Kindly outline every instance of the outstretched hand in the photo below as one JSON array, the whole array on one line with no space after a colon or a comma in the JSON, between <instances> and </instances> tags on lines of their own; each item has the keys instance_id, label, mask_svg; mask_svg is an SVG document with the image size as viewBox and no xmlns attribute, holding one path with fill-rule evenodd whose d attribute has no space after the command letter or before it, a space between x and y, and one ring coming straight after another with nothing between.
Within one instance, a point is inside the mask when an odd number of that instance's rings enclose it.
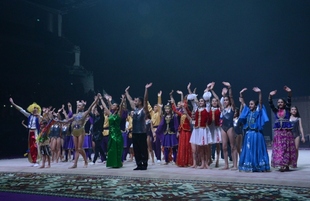
<instances>
[{"instance_id":1,"label":"outstretched hand","mask_svg":"<svg viewBox=\"0 0 310 201\"><path fill-rule=\"evenodd\" d=\"M207 87L209 90L212 90L215 84L215 82L212 82L208 84Z\"/></svg>"},{"instance_id":2,"label":"outstretched hand","mask_svg":"<svg viewBox=\"0 0 310 201\"><path fill-rule=\"evenodd\" d=\"M12 103L13 105L14 102L12 98L9 98L10 103Z\"/></svg>"},{"instance_id":3,"label":"outstretched hand","mask_svg":"<svg viewBox=\"0 0 310 201\"><path fill-rule=\"evenodd\" d=\"M230 83L228 82L222 82L223 84L224 85L229 88L231 87Z\"/></svg>"},{"instance_id":4,"label":"outstretched hand","mask_svg":"<svg viewBox=\"0 0 310 201\"><path fill-rule=\"evenodd\" d=\"M171 97L174 91L173 89L169 94Z\"/></svg>"},{"instance_id":5,"label":"outstretched hand","mask_svg":"<svg viewBox=\"0 0 310 201\"><path fill-rule=\"evenodd\" d=\"M228 90L225 86L222 90L222 96L225 96L227 93Z\"/></svg>"},{"instance_id":6,"label":"outstretched hand","mask_svg":"<svg viewBox=\"0 0 310 201\"><path fill-rule=\"evenodd\" d=\"M161 90L158 92L158 96L161 96L162 95L162 91Z\"/></svg>"},{"instance_id":7,"label":"outstretched hand","mask_svg":"<svg viewBox=\"0 0 310 201\"><path fill-rule=\"evenodd\" d=\"M272 96L276 94L277 92L277 90L274 90L270 92L269 95Z\"/></svg>"},{"instance_id":8,"label":"outstretched hand","mask_svg":"<svg viewBox=\"0 0 310 201\"><path fill-rule=\"evenodd\" d=\"M291 90L288 86L284 86L284 90L288 92L291 92Z\"/></svg>"},{"instance_id":9,"label":"outstretched hand","mask_svg":"<svg viewBox=\"0 0 310 201\"><path fill-rule=\"evenodd\" d=\"M123 101L127 100L126 99L126 98L125 94L122 94L120 99Z\"/></svg>"},{"instance_id":10,"label":"outstretched hand","mask_svg":"<svg viewBox=\"0 0 310 201\"><path fill-rule=\"evenodd\" d=\"M145 85L146 90L147 89L152 86L152 83L149 83Z\"/></svg>"},{"instance_id":11,"label":"outstretched hand","mask_svg":"<svg viewBox=\"0 0 310 201\"><path fill-rule=\"evenodd\" d=\"M259 93L260 91L261 93L261 89L257 87L254 87L253 90L254 91Z\"/></svg>"},{"instance_id":12,"label":"outstretched hand","mask_svg":"<svg viewBox=\"0 0 310 201\"><path fill-rule=\"evenodd\" d=\"M242 94L245 90L246 92L247 88L243 88L239 93ZM253 89L254 91L254 88Z\"/></svg>"},{"instance_id":13,"label":"outstretched hand","mask_svg":"<svg viewBox=\"0 0 310 201\"><path fill-rule=\"evenodd\" d=\"M191 83L189 82L188 86L187 84L187 89L190 89Z\"/></svg>"},{"instance_id":14,"label":"outstretched hand","mask_svg":"<svg viewBox=\"0 0 310 201\"><path fill-rule=\"evenodd\" d=\"M176 91L176 92L181 95L182 93L183 95L183 92L179 90Z\"/></svg>"},{"instance_id":15,"label":"outstretched hand","mask_svg":"<svg viewBox=\"0 0 310 201\"><path fill-rule=\"evenodd\" d=\"M130 87L129 85L125 90L125 92L129 92L128 91Z\"/></svg>"}]
</instances>

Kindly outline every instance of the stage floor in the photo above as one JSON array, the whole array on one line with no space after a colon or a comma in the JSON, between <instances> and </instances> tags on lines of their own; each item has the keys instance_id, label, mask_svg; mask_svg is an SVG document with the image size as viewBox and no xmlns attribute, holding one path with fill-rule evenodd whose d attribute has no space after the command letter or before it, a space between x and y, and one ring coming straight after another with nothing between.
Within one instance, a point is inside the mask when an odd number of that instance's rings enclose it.
<instances>
[{"instance_id":1,"label":"stage floor","mask_svg":"<svg viewBox=\"0 0 310 201\"><path fill-rule=\"evenodd\" d=\"M136 167L134 162L124 162L124 166L118 169L106 168L104 163L97 163L94 165L90 165L86 168L83 168L83 162L80 156L78 167L75 169L68 169L72 164L72 162L66 162L52 163L50 168L40 169L37 167L32 167L27 158L5 159L0 160L0 172L14 172L37 173L71 174L94 175L124 176L131 177L154 178L190 180L219 181L222 182L231 182L261 184L266 184L286 186L306 187L310 187L310 150L300 150L299 153L298 168L285 172L279 172L277 169L271 168L271 172L261 173L250 173L228 170L220 170L214 167L215 164L211 164L211 169L205 169L183 168L171 164L167 165L163 165L159 163L153 165L149 162L148 170L144 171L132 171ZM224 161L220 158L220 167L223 167ZM272 152L269 149L269 158Z\"/></svg>"}]
</instances>

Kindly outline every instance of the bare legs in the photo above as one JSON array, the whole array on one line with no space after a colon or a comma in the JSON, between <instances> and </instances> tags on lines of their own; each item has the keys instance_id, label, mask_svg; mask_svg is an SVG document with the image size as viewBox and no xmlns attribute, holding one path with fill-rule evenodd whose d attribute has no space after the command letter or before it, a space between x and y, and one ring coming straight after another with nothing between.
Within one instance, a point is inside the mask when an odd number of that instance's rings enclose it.
<instances>
[{"instance_id":1,"label":"bare legs","mask_svg":"<svg viewBox=\"0 0 310 201\"><path fill-rule=\"evenodd\" d=\"M216 162L215 167L219 167L219 159L221 147L220 149L220 143L217 143L216 146Z\"/></svg>"},{"instance_id":2,"label":"bare legs","mask_svg":"<svg viewBox=\"0 0 310 201\"><path fill-rule=\"evenodd\" d=\"M39 167L40 169L45 168L45 163L47 158L47 160L48 164L46 168L50 168L51 159L50 156L46 155L42 155L42 165Z\"/></svg>"},{"instance_id":3,"label":"bare legs","mask_svg":"<svg viewBox=\"0 0 310 201\"><path fill-rule=\"evenodd\" d=\"M222 128L222 145L223 153L224 157L225 165L222 169L222 170L227 169L229 169L228 160L228 153L227 148L228 140L229 140L231 148L231 153L233 161L233 166L232 170L237 170L237 151L235 147L235 138L233 128L232 126L231 129L230 127L226 133Z\"/></svg>"},{"instance_id":4,"label":"bare legs","mask_svg":"<svg viewBox=\"0 0 310 201\"><path fill-rule=\"evenodd\" d=\"M197 167L201 169L207 168L205 169L208 169L209 168L208 161L210 157L210 155L209 157L210 153L209 149L210 149L209 145L201 145L203 146L198 146L199 154L199 155L201 159L201 166Z\"/></svg>"},{"instance_id":5,"label":"bare legs","mask_svg":"<svg viewBox=\"0 0 310 201\"><path fill-rule=\"evenodd\" d=\"M84 136L85 134L77 136L73 136L75 150L75 154L74 165L69 169L76 168L77 166L77 164L80 153L81 154L84 160L84 167L86 168L88 164L85 151L84 150L82 147L84 142Z\"/></svg>"},{"instance_id":6,"label":"bare legs","mask_svg":"<svg viewBox=\"0 0 310 201\"><path fill-rule=\"evenodd\" d=\"M243 136L240 134L238 134L236 138L236 146L237 154L240 156L241 151L242 143Z\"/></svg>"},{"instance_id":7,"label":"bare legs","mask_svg":"<svg viewBox=\"0 0 310 201\"><path fill-rule=\"evenodd\" d=\"M190 167L195 168L197 167L197 160L196 162L197 156L197 145L195 144L191 144L192 151L193 161L193 165Z\"/></svg>"},{"instance_id":8,"label":"bare legs","mask_svg":"<svg viewBox=\"0 0 310 201\"><path fill-rule=\"evenodd\" d=\"M52 157L52 161L58 163L61 153L61 139L60 137L54 138L56 137L52 137L51 139L50 148L51 146Z\"/></svg>"},{"instance_id":9,"label":"bare legs","mask_svg":"<svg viewBox=\"0 0 310 201\"><path fill-rule=\"evenodd\" d=\"M148 135L147 138L147 142L149 155L151 155L152 163L153 164L155 164L154 158L154 154L152 146L152 140L151 136Z\"/></svg>"}]
</instances>

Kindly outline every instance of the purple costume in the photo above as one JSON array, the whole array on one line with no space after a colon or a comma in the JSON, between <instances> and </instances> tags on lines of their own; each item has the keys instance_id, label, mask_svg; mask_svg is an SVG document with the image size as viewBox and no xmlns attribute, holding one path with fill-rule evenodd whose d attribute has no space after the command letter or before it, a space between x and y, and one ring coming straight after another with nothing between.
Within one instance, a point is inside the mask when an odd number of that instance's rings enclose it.
<instances>
[{"instance_id":1,"label":"purple costume","mask_svg":"<svg viewBox=\"0 0 310 201\"><path fill-rule=\"evenodd\" d=\"M169 115L164 115L156 131L156 135L159 137L162 142L162 147L163 145L164 149L165 160L167 164L169 161L169 149L172 148L173 152L173 159L175 163L176 161L177 155L177 151L178 141L176 133L177 133L179 125L178 117L176 115L172 115L168 116Z\"/></svg>"},{"instance_id":2,"label":"purple costume","mask_svg":"<svg viewBox=\"0 0 310 201\"><path fill-rule=\"evenodd\" d=\"M295 148L294 136L292 132L292 125L290 121L289 122L290 116L291 97L287 98L286 108L282 109L277 109L273 104L273 102L270 98L269 104L274 114L275 122L273 127L274 133L272 149L271 166L274 167L278 167L282 168L287 167L297 168L296 146Z\"/></svg>"}]
</instances>

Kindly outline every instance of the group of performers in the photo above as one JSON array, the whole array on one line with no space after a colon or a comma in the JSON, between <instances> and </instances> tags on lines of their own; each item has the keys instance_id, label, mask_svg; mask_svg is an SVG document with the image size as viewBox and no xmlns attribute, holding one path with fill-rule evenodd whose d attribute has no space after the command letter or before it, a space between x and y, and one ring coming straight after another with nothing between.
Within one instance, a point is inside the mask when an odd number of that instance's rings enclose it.
<instances>
[{"instance_id":1,"label":"group of performers","mask_svg":"<svg viewBox=\"0 0 310 201\"><path fill-rule=\"evenodd\" d=\"M79 155L83 156L85 168L89 165L88 157L94 165L98 158L110 168L121 168L129 156L129 161L135 160L137 167L133 170L147 170L149 158L154 165L156 161L164 165L172 163L180 167L188 167L204 169L209 169L211 164L215 162L215 168L220 167L219 160L221 151L225 164L219 169L224 170L228 169L249 172L270 172L270 165L282 172L297 167L299 141L305 142L301 119L297 107L291 105L291 89L285 85L284 89L288 94L287 100L278 99L276 107L273 103L272 97L276 94L276 90L269 92L269 105L274 114L275 122L273 126L274 135L272 143L272 154L270 163L263 131L265 123L269 121L265 107L262 103L262 92L257 86L252 89L258 94L258 101L250 100L248 106L244 100L243 96L247 88L242 89L239 94L240 109L235 106L231 84L224 81L220 99L214 90L215 82L210 82L199 99L196 90L191 91L191 83L187 86L188 94L184 96L182 91L177 91L181 98L180 102L176 102L173 96L174 91L169 92L170 98L167 105L162 104L162 90L157 94L158 102L153 107L148 100L148 91L153 83L145 84L144 97L132 98L129 93L130 86L125 89L125 93L121 95L120 103L112 102L112 96L98 94L94 96L94 100L87 109L85 101L77 101L75 114L72 109L72 105L68 102L68 112L63 105L57 112L51 108L43 108L43 115L39 105L34 103L25 110L19 106L10 98L11 104L28 118L28 124L24 126L29 129L29 149L28 160L37 167L42 157L41 168L50 167L52 162L68 162L73 152L74 164L69 168L77 168ZM232 167L229 166L229 157L232 161ZM128 101L132 110L127 108ZM95 154L91 160L91 152Z\"/></svg>"}]
</instances>

